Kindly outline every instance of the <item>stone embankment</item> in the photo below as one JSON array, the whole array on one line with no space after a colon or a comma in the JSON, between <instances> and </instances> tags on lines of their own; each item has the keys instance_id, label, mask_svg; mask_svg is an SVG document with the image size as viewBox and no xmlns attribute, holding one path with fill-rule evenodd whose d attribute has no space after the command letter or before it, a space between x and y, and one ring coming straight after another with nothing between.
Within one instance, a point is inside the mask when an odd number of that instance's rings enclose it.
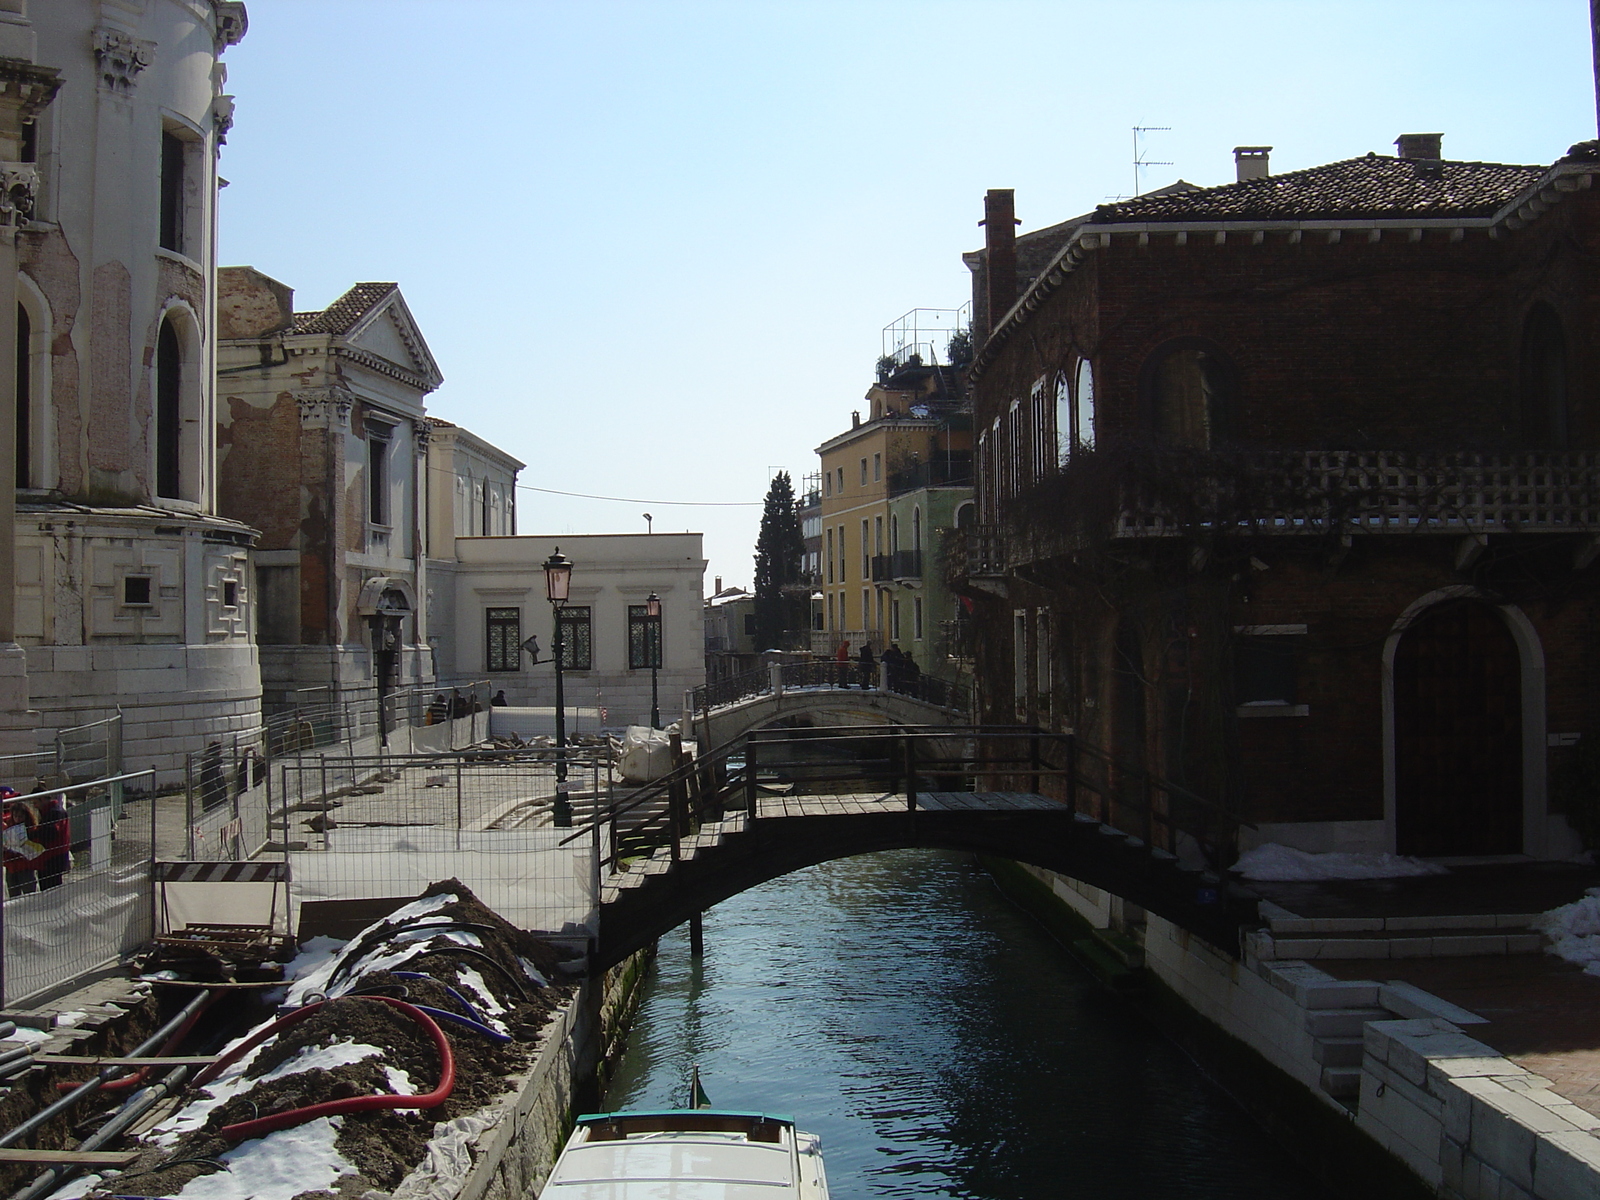
<instances>
[{"instance_id":1,"label":"stone embankment","mask_svg":"<svg viewBox=\"0 0 1600 1200\"><path fill-rule=\"evenodd\" d=\"M1600 1195L1600 1118L1558 1091L1552 1080L1521 1066L1471 1033L1491 1024L1483 1017L1401 979L1338 978L1309 959L1360 960L1363 969L1391 958L1526 954L1539 946L1530 914L1511 913L1439 918L1358 918L1308 920L1264 904L1265 929L1248 937L1242 959L1231 956L1152 914L1133 914L1143 937L1130 937L1119 900L1038 869L992 864L1004 885L1026 903L1057 905L1056 926L1090 963L1137 992L1140 981L1151 985L1227 1038L1202 1038L1218 1075L1247 1109L1260 1113L1267 1105L1241 1092L1253 1088L1280 1096L1285 1075L1314 1103L1301 1106L1298 1117L1307 1146L1352 1148L1338 1124L1351 1126L1405 1168L1414 1186L1399 1182L1400 1191L1459 1200L1591 1200ZM1276 1080L1239 1066L1242 1057L1271 1064Z\"/></svg>"}]
</instances>

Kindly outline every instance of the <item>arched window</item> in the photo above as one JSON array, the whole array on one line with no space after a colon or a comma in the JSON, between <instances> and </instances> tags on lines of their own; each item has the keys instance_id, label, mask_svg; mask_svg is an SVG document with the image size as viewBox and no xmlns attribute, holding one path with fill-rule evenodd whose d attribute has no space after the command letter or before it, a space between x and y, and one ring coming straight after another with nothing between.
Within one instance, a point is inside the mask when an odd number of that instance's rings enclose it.
<instances>
[{"instance_id":1,"label":"arched window","mask_svg":"<svg viewBox=\"0 0 1600 1200\"><path fill-rule=\"evenodd\" d=\"M1076 446L1092 449L1095 444L1095 392L1092 365L1086 357L1080 360L1077 371L1075 403L1073 409L1073 436Z\"/></svg>"},{"instance_id":2,"label":"arched window","mask_svg":"<svg viewBox=\"0 0 1600 1200\"><path fill-rule=\"evenodd\" d=\"M920 505L913 508L912 526L913 550L919 553L922 549L922 522Z\"/></svg>"},{"instance_id":3,"label":"arched window","mask_svg":"<svg viewBox=\"0 0 1600 1200\"><path fill-rule=\"evenodd\" d=\"M17 306L15 355L16 361L15 402L15 486L22 489L34 486L32 478L32 403L31 358L32 326L27 310L20 302Z\"/></svg>"},{"instance_id":4,"label":"arched window","mask_svg":"<svg viewBox=\"0 0 1600 1200\"><path fill-rule=\"evenodd\" d=\"M1065 371L1057 376L1054 401L1057 467L1064 468L1078 449L1093 449L1095 438L1094 380L1089 359L1079 359L1074 378Z\"/></svg>"},{"instance_id":5,"label":"arched window","mask_svg":"<svg viewBox=\"0 0 1600 1200\"><path fill-rule=\"evenodd\" d=\"M1561 450L1568 446L1567 380L1567 346L1560 319L1549 305L1541 303L1532 308L1525 319L1521 348L1520 413L1520 432L1523 443L1530 448Z\"/></svg>"},{"instance_id":6,"label":"arched window","mask_svg":"<svg viewBox=\"0 0 1600 1200\"><path fill-rule=\"evenodd\" d=\"M158 336L155 385L155 471L157 497L180 498L182 494L182 432L183 358L179 339L171 319L162 322Z\"/></svg>"},{"instance_id":7,"label":"arched window","mask_svg":"<svg viewBox=\"0 0 1600 1200\"><path fill-rule=\"evenodd\" d=\"M1143 379L1151 435L1164 444L1209 449L1225 436L1231 389L1231 373L1217 352L1204 345L1188 339L1162 347L1145 364Z\"/></svg>"},{"instance_id":8,"label":"arched window","mask_svg":"<svg viewBox=\"0 0 1600 1200\"><path fill-rule=\"evenodd\" d=\"M1074 416L1069 376L1064 372L1057 375L1055 383L1054 410L1056 445L1056 464L1058 469L1065 468L1071 459L1076 444L1073 428Z\"/></svg>"},{"instance_id":9,"label":"arched window","mask_svg":"<svg viewBox=\"0 0 1600 1200\"><path fill-rule=\"evenodd\" d=\"M17 282L18 306L16 317L16 487L37 489L53 487L56 482L52 437L51 370L51 317L45 298L26 274L19 274Z\"/></svg>"},{"instance_id":10,"label":"arched window","mask_svg":"<svg viewBox=\"0 0 1600 1200\"><path fill-rule=\"evenodd\" d=\"M164 314L157 334L151 392L152 400L151 447L155 497L198 503L203 493L202 386L198 325L188 308L175 306Z\"/></svg>"}]
</instances>

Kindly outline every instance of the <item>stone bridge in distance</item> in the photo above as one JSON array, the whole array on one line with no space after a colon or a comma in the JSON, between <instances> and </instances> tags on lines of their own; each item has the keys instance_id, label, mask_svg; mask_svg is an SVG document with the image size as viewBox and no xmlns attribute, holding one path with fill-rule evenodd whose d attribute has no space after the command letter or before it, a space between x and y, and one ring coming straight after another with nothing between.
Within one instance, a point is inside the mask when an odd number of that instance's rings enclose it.
<instances>
[{"instance_id":1,"label":"stone bridge in distance","mask_svg":"<svg viewBox=\"0 0 1600 1200\"><path fill-rule=\"evenodd\" d=\"M688 698L694 733L703 747L720 747L768 725L805 723L824 727L885 725L914 726L961 725L968 721L971 705L969 688L934 677L909 676L880 663L865 688L855 662L811 661L777 663L692 690ZM689 736L690 716L686 712L684 736Z\"/></svg>"}]
</instances>

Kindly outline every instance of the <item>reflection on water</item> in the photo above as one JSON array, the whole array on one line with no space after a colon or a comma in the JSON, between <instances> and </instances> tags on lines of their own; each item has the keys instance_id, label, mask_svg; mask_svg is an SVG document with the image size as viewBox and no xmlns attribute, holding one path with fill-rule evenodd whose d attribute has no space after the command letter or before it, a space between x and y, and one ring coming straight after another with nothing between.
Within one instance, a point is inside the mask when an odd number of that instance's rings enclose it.
<instances>
[{"instance_id":1,"label":"reflection on water","mask_svg":"<svg viewBox=\"0 0 1600 1200\"><path fill-rule=\"evenodd\" d=\"M941 1195L1009 1200L1013 1198L1308 1197L1317 1190L1176 1050L1089 978L1038 926L999 896L990 880L961 855L902 850L827 864L764 885L718 906L705 917L706 958L692 963L685 929L664 938L624 1060L606 1100L607 1109L683 1106L694 1063L714 1105L786 1113L820 1136L835 1200Z\"/></svg>"}]
</instances>

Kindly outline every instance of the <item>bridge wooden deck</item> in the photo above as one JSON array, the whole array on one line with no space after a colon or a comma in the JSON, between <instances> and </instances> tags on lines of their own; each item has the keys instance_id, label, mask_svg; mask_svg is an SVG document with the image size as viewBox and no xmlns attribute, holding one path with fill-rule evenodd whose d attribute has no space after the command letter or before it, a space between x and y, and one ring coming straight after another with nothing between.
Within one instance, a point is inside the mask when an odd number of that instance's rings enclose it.
<instances>
[{"instance_id":1,"label":"bridge wooden deck","mask_svg":"<svg viewBox=\"0 0 1600 1200\"><path fill-rule=\"evenodd\" d=\"M908 811L905 795L898 793L852 793L839 795L762 795L758 797L758 819L769 817L822 816ZM973 812L1065 811L1062 803L1036 794L1011 792L961 792L933 791L917 794L917 811Z\"/></svg>"}]
</instances>

